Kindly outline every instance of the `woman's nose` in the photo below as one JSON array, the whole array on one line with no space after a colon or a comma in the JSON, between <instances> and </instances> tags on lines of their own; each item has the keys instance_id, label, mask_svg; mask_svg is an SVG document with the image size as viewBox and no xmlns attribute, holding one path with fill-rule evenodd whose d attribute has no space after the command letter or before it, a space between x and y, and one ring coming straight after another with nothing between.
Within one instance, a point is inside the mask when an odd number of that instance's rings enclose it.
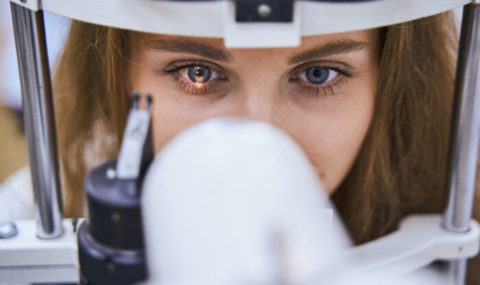
<instances>
[{"instance_id":1,"label":"woman's nose","mask_svg":"<svg viewBox=\"0 0 480 285\"><path fill-rule=\"evenodd\" d=\"M278 98L275 98L275 95L271 94L273 92L258 88L260 89L252 90L241 95L241 99L238 104L238 108L239 116L254 120L262 121L274 124L274 118L275 108L277 104Z\"/></svg>"}]
</instances>

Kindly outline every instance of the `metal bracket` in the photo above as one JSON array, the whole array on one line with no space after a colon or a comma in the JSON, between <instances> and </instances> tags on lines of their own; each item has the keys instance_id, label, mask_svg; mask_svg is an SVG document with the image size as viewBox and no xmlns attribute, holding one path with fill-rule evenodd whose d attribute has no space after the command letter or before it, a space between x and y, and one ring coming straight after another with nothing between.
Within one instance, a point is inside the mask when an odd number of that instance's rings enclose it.
<instances>
[{"instance_id":1,"label":"metal bracket","mask_svg":"<svg viewBox=\"0 0 480 285\"><path fill-rule=\"evenodd\" d=\"M41 9L40 0L10 0L10 2L21 6L33 11L37 11Z\"/></svg>"},{"instance_id":2,"label":"metal bracket","mask_svg":"<svg viewBox=\"0 0 480 285\"><path fill-rule=\"evenodd\" d=\"M236 0L236 21L240 23L267 22L271 23L276 22L288 23L293 21L293 0Z\"/></svg>"},{"instance_id":3,"label":"metal bracket","mask_svg":"<svg viewBox=\"0 0 480 285\"><path fill-rule=\"evenodd\" d=\"M436 260L454 260L474 257L479 252L480 236L480 229L479 225L476 221L472 220L470 224L470 231L463 233L453 233L446 230L441 226L442 215L416 215L405 218L402 222L399 230L379 239L353 248L349 251L348 255L357 267L354 269L365 272L379 272L386 273L393 276L401 276L425 266Z\"/></svg>"}]
</instances>

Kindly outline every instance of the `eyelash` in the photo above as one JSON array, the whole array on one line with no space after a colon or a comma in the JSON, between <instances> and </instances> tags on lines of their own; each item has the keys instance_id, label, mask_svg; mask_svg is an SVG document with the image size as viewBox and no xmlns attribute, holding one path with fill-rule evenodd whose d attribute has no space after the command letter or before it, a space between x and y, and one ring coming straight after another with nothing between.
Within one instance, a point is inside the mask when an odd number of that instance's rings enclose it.
<instances>
[{"instance_id":1,"label":"eyelash","mask_svg":"<svg viewBox=\"0 0 480 285\"><path fill-rule=\"evenodd\" d=\"M313 97L324 96L331 96L336 95L337 89L348 83L348 79L352 77L352 74L339 67L325 66L327 63L308 63L308 65L302 65L294 69L289 78L289 83L294 83L298 85L294 87L294 91L305 93ZM163 70L163 73L169 75L173 75L179 89L186 93L194 95L205 95L217 93L221 88L216 88L215 84L211 81L222 81L227 82L229 78L224 75L225 73L222 68L216 65L198 61L187 62L183 61L173 63ZM316 85L299 78L299 74L313 67L319 67L329 69L327 70L336 72L339 74L328 85L322 86L323 84ZM180 72L184 68L198 67L196 66L210 69L216 72L219 76L219 78L209 80L205 83L196 84L191 81L187 81Z\"/></svg>"}]
</instances>

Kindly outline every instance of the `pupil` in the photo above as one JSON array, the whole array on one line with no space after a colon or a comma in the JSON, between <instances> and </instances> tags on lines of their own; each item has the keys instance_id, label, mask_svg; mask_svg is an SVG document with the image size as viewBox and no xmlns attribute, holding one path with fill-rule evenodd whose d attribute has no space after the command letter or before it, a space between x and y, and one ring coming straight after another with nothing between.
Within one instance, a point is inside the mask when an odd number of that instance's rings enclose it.
<instances>
[{"instance_id":1,"label":"pupil","mask_svg":"<svg viewBox=\"0 0 480 285\"><path fill-rule=\"evenodd\" d=\"M306 70L306 77L309 82L315 84L319 84L323 83L328 79L329 75L329 70L326 68L317 67L313 67Z\"/></svg>"},{"instance_id":2,"label":"pupil","mask_svg":"<svg viewBox=\"0 0 480 285\"><path fill-rule=\"evenodd\" d=\"M211 75L211 70L208 68L203 67L199 66L192 66L194 67L189 67L188 71L188 75L190 80L196 83L202 83L206 82L210 79Z\"/></svg>"}]
</instances>

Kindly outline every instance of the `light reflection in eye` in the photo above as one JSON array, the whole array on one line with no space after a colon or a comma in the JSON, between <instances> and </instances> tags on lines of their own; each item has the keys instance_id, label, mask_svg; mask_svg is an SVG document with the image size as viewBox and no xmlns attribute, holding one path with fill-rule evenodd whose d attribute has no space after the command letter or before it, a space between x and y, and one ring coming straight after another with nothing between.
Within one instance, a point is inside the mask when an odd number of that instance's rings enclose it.
<instances>
[{"instance_id":1,"label":"light reflection in eye","mask_svg":"<svg viewBox=\"0 0 480 285\"><path fill-rule=\"evenodd\" d=\"M218 73L214 70L211 69L211 68L198 65L191 65L193 66L188 66L183 68L179 70L179 73L185 78L195 83L205 83L211 80L217 79L219 77Z\"/></svg>"},{"instance_id":2,"label":"light reflection in eye","mask_svg":"<svg viewBox=\"0 0 480 285\"><path fill-rule=\"evenodd\" d=\"M213 94L219 95L220 93L225 94L230 88L230 84L228 76L226 76L224 71L219 67L210 67L211 63L202 63L190 62L176 62L164 69L164 73L167 74L172 75L179 89L183 92L192 95L201 95L203 96Z\"/></svg>"}]
</instances>

